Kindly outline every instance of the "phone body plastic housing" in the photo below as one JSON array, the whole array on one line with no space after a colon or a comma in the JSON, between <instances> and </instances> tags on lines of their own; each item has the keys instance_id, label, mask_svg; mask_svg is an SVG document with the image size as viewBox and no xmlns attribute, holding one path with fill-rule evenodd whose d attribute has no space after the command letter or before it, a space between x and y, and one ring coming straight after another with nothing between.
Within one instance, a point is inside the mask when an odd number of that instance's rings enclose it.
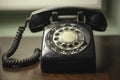
<instances>
[{"instance_id":1,"label":"phone body plastic housing","mask_svg":"<svg viewBox=\"0 0 120 80\"><path fill-rule=\"evenodd\" d=\"M45 27L48 27L46 28L45 28L43 36L42 50L41 63L41 68L43 72L56 72L54 73L58 72L56 73L61 72L63 73L66 72L64 73L68 72L72 73L76 72L74 73L85 72L87 73L92 72L96 72L96 62L95 51L94 40L92 30L90 26L88 25L84 25L87 26L87 29L85 26L85 29L89 32L90 38L90 42L88 46L82 51L75 54L71 54L67 55L68 54L64 55L66 54L60 54L60 51L56 51L58 52L52 50L50 46L47 45L46 41L46 37L49 32L52 28L49 26L54 26L59 24L60 23L56 24L57 23L53 24L55 23L51 24Z\"/></svg>"},{"instance_id":2,"label":"phone body plastic housing","mask_svg":"<svg viewBox=\"0 0 120 80\"><path fill-rule=\"evenodd\" d=\"M36 11L32 13L30 17L31 19L29 25L31 31L33 32L37 32L43 30L44 30L42 45L42 49L41 64L41 68L43 72L77 72L96 72L96 59L95 50L93 34L93 30L100 31L105 31L107 26L107 22L104 15L100 10L88 9L81 8L75 7L58 7L60 8L45 9ZM59 50L56 52L55 52L47 45L45 37L46 37L49 32L49 31L53 28L49 26L53 26L57 24L53 23L51 23L50 19L53 15L52 12L58 12L58 15L54 16L56 19L57 20L57 17L55 16L63 15L77 15L78 18L79 17L80 20L82 18L81 15L85 16L85 20L84 24L85 29L89 32L90 38L90 43L85 50L82 51L77 54L71 55L67 55L59 54ZM65 22L67 21L63 19L57 21L58 23L59 24L62 20L65 23L69 22L70 21ZM79 15L81 16L78 16L78 11L79 12L83 12L84 13ZM75 24L81 25L81 23L77 23Z\"/></svg>"}]
</instances>

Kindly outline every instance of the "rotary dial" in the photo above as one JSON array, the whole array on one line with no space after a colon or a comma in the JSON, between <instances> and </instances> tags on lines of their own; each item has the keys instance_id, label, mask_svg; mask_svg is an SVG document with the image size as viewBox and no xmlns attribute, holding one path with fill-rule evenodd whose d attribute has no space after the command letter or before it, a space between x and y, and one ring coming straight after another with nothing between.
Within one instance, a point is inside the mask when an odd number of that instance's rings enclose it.
<instances>
[{"instance_id":1,"label":"rotary dial","mask_svg":"<svg viewBox=\"0 0 120 80\"><path fill-rule=\"evenodd\" d=\"M75 49L79 47L83 44L85 39L84 40L84 36L80 30L74 27L68 26L60 28L57 30L56 30L53 36L53 41L57 47L58 47L65 50L71 50Z\"/></svg>"},{"instance_id":2,"label":"rotary dial","mask_svg":"<svg viewBox=\"0 0 120 80\"><path fill-rule=\"evenodd\" d=\"M68 55L73 54L79 53L85 49L89 44L90 40L90 36L88 32L83 25L71 23L67 23L63 24L65 23L61 23L59 24L49 25L49 27L47 27L46 32L48 28L49 33L48 31L46 38L46 43L51 50L57 53L64 54Z\"/></svg>"}]
</instances>

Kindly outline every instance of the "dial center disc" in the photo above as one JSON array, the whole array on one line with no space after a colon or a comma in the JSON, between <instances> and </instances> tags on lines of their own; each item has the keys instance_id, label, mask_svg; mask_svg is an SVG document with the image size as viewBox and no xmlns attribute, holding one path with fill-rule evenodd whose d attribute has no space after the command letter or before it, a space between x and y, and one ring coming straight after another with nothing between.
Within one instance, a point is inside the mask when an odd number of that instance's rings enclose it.
<instances>
[{"instance_id":1,"label":"dial center disc","mask_svg":"<svg viewBox=\"0 0 120 80\"><path fill-rule=\"evenodd\" d=\"M70 43L75 41L77 37L77 34L75 32L71 31L65 31L61 34L60 38L61 42L63 42Z\"/></svg>"}]
</instances>

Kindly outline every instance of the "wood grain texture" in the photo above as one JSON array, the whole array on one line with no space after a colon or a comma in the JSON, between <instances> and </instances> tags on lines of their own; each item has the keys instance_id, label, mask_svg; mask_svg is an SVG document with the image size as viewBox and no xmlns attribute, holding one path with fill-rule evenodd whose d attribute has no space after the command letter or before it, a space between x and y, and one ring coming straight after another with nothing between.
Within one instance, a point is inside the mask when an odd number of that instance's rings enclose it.
<instances>
[{"instance_id":1,"label":"wood grain texture","mask_svg":"<svg viewBox=\"0 0 120 80\"><path fill-rule=\"evenodd\" d=\"M37 63L31 66L25 68L13 70L14 69L4 69L2 66L1 55L0 58L0 80L120 80L120 68L119 70L120 64L120 57L119 51L120 53L119 47L120 49L120 42L119 44L120 38L120 37L116 36L117 37L95 37L96 48L96 52L106 54L102 57L108 56L106 57L110 57L107 59L110 59L111 63L110 67L106 72L96 73L90 73L92 74L85 73L71 74L65 73L67 74L57 73L45 73L41 72L40 63L40 62ZM39 38L24 38L22 41L18 50L13 57L18 57L16 58L21 59L27 57L31 55L34 48L39 46L41 45L37 43L40 42L41 39ZM2 51L2 53L9 48L9 46L11 43L12 39L10 38L0 38L0 47ZM32 45L31 47L31 42L36 42ZM99 54L98 57L100 57ZM106 61L105 59L104 62ZM29 53L31 54L28 54Z\"/></svg>"},{"instance_id":2,"label":"wood grain texture","mask_svg":"<svg viewBox=\"0 0 120 80\"><path fill-rule=\"evenodd\" d=\"M109 76L108 72L100 73L93 73L89 74L85 73L84 74L80 73L75 74L63 73L65 74L59 73L54 74L56 73L45 73L41 72L39 61L38 63L29 67L24 68L16 70L8 69L3 69L2 67L1 73L0 80L22 80L20 79L25 80L109 80Z\"/></svg>"}]
</instances>

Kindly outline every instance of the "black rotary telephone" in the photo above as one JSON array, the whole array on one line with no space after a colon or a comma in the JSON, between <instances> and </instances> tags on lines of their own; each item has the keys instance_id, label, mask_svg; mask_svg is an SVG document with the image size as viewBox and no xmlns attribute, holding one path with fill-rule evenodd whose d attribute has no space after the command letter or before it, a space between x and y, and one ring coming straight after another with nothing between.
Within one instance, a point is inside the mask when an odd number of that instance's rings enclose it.
<instances>
[{"instance_id":1,"label":"black rotary telephone","mask_svg":"<svg viewBox=\"0 0 120 80\"><path fill-rule=\"evenodd\" d=\"M105 17L102 12L101 12L98 10L93 10L81 8L73 7L61 7L57 8L45 9L35 11L30 15L29 19L26 20L25 26L23 26L19 27L17 34L11 47L7 52L3 54L2 58L2 62L4 67L13 68L20 68L31 65L39 61L39 57L40 58L41 66L42 71L45 72L95 72L96 70L96 59L94 41L93 34L92 30L101 31L105 31L106 29L107 23ZM27 26L27 23L29 23L29 27L32 32L38 32L43 30L44 31L41 50L37 48L35 50L33 56L30 57L26 59L20 60L8 58L11 56L12 56L18 47L24 31Z\"/></svg>"}]
</instances>

